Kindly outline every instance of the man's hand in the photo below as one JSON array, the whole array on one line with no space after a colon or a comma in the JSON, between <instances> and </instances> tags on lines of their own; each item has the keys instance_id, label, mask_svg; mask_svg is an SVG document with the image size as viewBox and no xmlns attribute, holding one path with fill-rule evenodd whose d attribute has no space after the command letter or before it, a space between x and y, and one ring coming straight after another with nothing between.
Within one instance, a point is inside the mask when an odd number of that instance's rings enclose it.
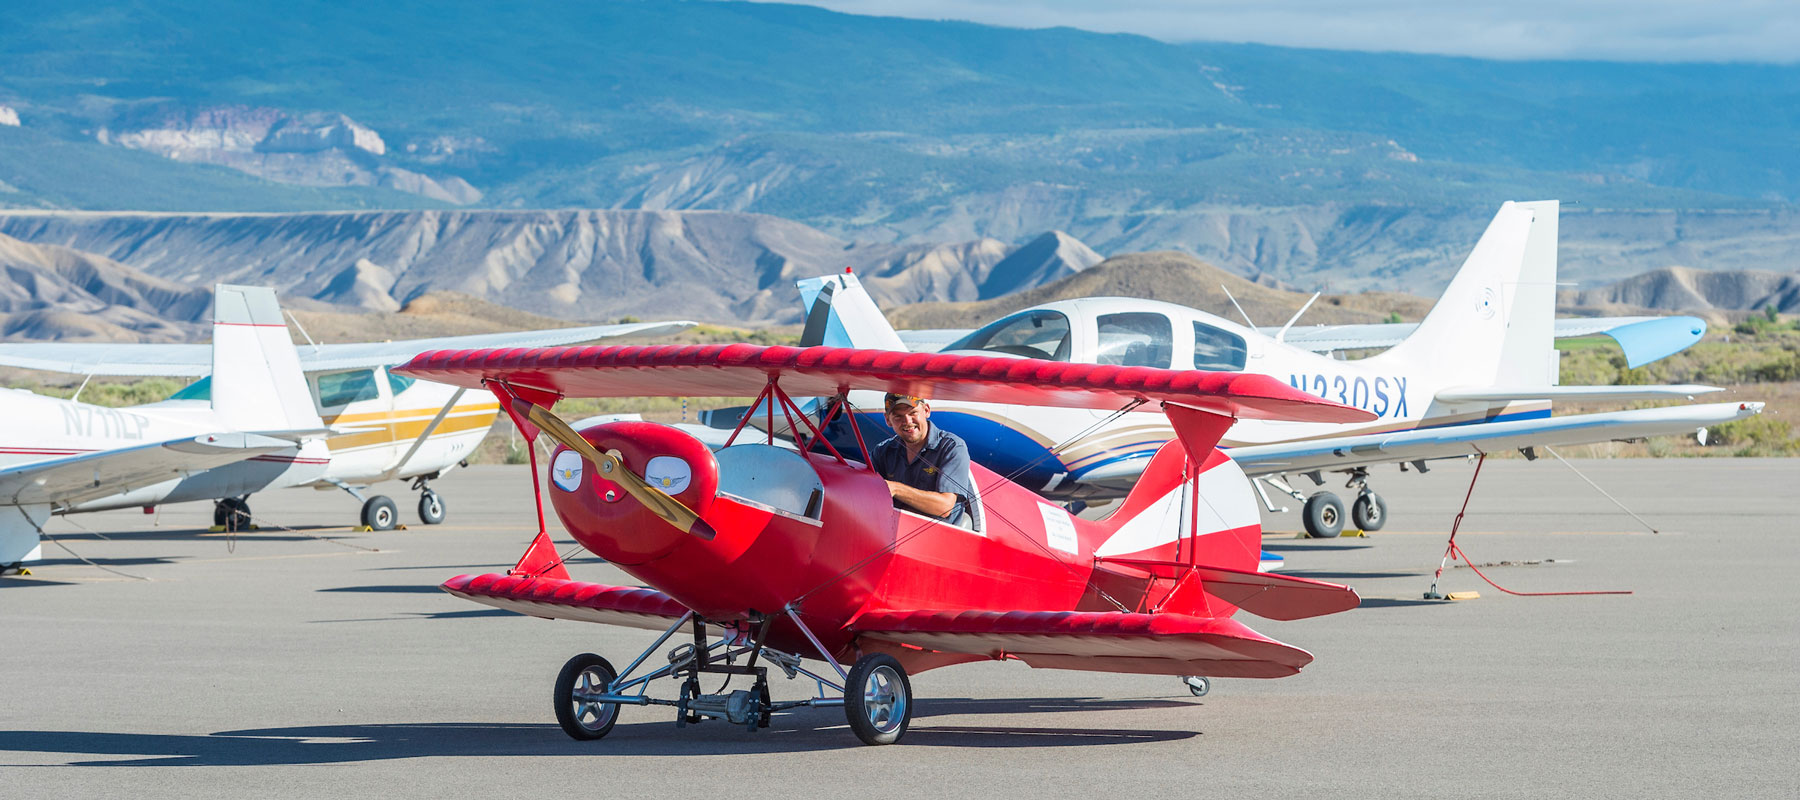
<instances>
[{"instance_id":1,"label":"man's hand","mask_svg":"<svg viewBox=\"0 0 1800 800\"><path fill-rule=\"evenodd\" d=\"M956 495L952 493L927 491L918 489L910 485L888 479L887 484L893 497L916 511L930 516L942 518L949 514L956 506Z\"/></svg>"}]
</instances>

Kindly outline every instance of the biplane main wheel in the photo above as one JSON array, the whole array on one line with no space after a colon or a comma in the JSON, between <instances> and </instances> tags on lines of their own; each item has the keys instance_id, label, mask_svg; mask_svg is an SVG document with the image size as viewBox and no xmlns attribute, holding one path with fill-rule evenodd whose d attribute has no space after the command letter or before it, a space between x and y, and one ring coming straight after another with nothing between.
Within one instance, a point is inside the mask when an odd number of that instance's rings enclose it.
<instances>
[{"instance_id":1,"label":"biplane main wheel","mask_svg":"<svg viewBox=\"0 0 1800 800\"><path fill-rule=\"evenodd\" d=\"M434 491L428 490L421 493L418 506L418 516L423 524L432 525L441 523L445 516L445 506L440 495Z\"/></svg>"},{"instance_id":2,"label":"biplane main wheel","mask_svg":"<svg viewBox=\"0 0 1800 800\"><path fill-rule=\"evenodd\" d=\"M1210 679L1200 676L1185 676L1182 680L1192 695L1196 697L1203 697L1207 695L1210 690Z\"/></svg>"},{"instance_id":3,"label":"biplane main wheel","mask_svg":"<svg viewBox=\"0 0 1800 800\"><path fill-rule=\"evenodd\" d=\"M903 736L910 722L912 708L910 684L903 668L893 656L878 653L864 656L856 661L848 674L844 706L849 725L861 741L870 745L894 744Z\"/></svg>"},{"instance_id":4,"label":"biplane main wheel","mask_svg":"<svg viewBox=\"0 0 1800 800\"><path fill-rule=\"evenodd\" d=\"M571 658L561 669L554 688L554 705L557 721L566 734L577 740L597 740L607 735L617 721L619 708L616 703L593 701L584 698L609 691L617 673L606 659L596 654L584 653Z\"/></svg>"},{"instance_id":5,"label":"biplane main wheel","mask_svg":"<svg viewBox=\"0 0 1800 800\"><path fill-rule=\"evenodd\" d=\"M1351 519L1357 528L1364 531L1378 531L1385 524L1387 511L1385 501L1375 492L1364 492L1356 498L1351 507Z\"/></svg>"},{"instance_id":6,"label":"biplane main wheel","mask_svg":"<svg viewBox=\"0 0 1800 800\"><path fill-rule=\"evenodd\" d=\"M395 529L398 520L397 507L389 497L377 495L369 498L362 507L361 516L362 524L374 530L383 531Z\"/></svg>"},{"instance_id":7,"label":"biplane main wheel","mask_svg":"<svg viewBox=\"0 0 1800 800\"><path fill-rule=\"evenodd\" d=\"M1303 520L1306 531L1311 538L1335 538L1342 532L1345 521L1344 505L1336 495L1330 492L1317 492L1307 499L1303 508Z\"/></svg>"}]
</instances>

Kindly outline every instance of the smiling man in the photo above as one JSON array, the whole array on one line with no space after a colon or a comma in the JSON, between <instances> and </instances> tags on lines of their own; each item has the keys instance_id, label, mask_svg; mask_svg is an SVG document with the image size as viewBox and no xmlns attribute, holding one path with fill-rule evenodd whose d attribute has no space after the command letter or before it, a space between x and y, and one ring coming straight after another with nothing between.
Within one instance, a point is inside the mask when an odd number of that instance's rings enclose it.
<instances>
[{"instance_id":1,"label":"smiling man","mask_svg":"<svg viewBox=\"0 0 1800 800\"><path fill-rule=\"evenodd\" d=\"M886 479L897 507L934 517L951 524L967 525L973 486L967 447L961 439L930 424L930 408L921 397L888 393L885 399L886 420L897 435L878 444L873 455L877 471Z\"/></svg>"}]
</instances>

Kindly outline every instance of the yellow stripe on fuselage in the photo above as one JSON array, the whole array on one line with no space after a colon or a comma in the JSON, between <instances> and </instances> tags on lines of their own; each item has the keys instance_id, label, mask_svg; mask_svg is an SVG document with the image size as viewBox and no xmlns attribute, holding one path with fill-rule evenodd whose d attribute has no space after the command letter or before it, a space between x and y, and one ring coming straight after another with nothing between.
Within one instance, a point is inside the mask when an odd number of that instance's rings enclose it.
<instances>
[{"instance_id":1,"label":"yellow stripe on fuselage","mask_svg":"<svg viewBox=\"0 0 1800 800\"><path fill-rule=\"evenodd\" d=\"M375 430L334 437L327 441L329 449L334 452L416 440L437 416L439 409L401 409L393 411L361 412L324 419L327 425L342 425L352 427L380 427ZM481 404L455 406L433 432L432 438L459 433L487 429L500 412L498 403Z\"/></svg>"}]
</instances>

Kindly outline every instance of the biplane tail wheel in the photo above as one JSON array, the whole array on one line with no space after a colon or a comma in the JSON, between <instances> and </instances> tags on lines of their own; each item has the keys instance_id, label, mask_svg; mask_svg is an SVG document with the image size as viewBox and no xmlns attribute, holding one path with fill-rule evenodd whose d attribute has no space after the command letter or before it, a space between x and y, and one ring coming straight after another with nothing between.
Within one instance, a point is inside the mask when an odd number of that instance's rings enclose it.
<instances>
[{"instance_id":1,"label":"biplane tail wheel","mask_svg":"<svg viewBox=\"0 0 1800 800\"><path fill-rule=\"evenodd\" d=\"M584 653L571 658L562 668L555 685L554 705L557 721L566 734L577 740L595 740L606 736L612 729L618 718L619 707L616 703L596 701L589 698L609 691L618 673L606 659L596 654Z\"/></svg>"},{"instance_id":2,"label":"biplane tail wheel","mask_svg":"<svg viewBox=\"0 0 1800 800\"><path fill-rule=\"evenodd\" d=\"M1206 696L1210 690L1210 679L1200 676L1184 676L1183 682L1193 696L1198 697Z\"/></svg>"},{"instance_id":3,"label":"biplane tail wheel","mask_svg":"<svg viewBox=\"0 0 1800 800\"><path fill-rule=\"evenodd\" d=\"M912 713L910 684L904 669L895 657L885 654L870 654L858 659L848 673L844 706L850 726L860 740L868 745L882 745L896 743L906 732Z\"/></svg>"}]
</instances>

